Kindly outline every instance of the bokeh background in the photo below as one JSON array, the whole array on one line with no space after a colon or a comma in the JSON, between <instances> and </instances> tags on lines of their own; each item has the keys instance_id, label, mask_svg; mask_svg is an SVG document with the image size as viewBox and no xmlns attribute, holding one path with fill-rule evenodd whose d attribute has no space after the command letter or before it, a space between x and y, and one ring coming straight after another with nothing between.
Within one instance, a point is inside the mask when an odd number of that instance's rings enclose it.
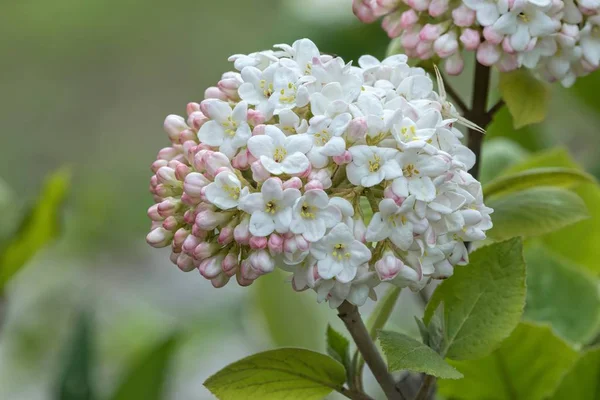
<instances>
[{"instance_id":1,"label":"bokeh background","mask_svg":"<svg viewBox=\"0 0 600 400\"><path fill-rule=\"evenodd\" d=\"M164 393L166 399L209 399L213 396L201 385L205 378L232 361L264 349L289 345L324 350L324 334L328 321L339 327L334 310L316 303L313 293L293 293L282 274L270 274L245 290L233 284L217 291L197 273L184 274L168 262L168 252L149 248L144 241L149 226L146 211L152 200L148 192L149 167L159 149L169 144L161 124L168 113L184 114L187 101L201 101L204 89L216 83L223 72L232 68L226 58L233 53L247 53L309 36L323 51L337 54L349 60L366 53L384 57L388 40L378 25L360 25L351 13L351 0L233 0L217 2L205 0L22 0L3 3L0 15L0 203L2 210L0 232L8 232L26 205L36 197L46 176L61 166L69 166L73 177L60 239L40 253L6 287L6 314L0 333L0 399L25 400L60 398L61 379L72 360L82 313L87 316L91 359L90 381L98 399L109 398L132 364L167 337L178 336ZM515 131L506 110L501 111L488 133L489 143L504 135L518 142L524 151L534 151L559 145L569 148L574 158L591 173L600 174L599 142L600 75L583 78L571 90L553 87L551 110L545 124ZM405 292L390 324L406 331L415 331L412 315L421 313L418 297ZM468 101L470 89L467 72L451 81ZM133 394L130 399L144 398L142 394Z\"/></svg>"}]
</instances>

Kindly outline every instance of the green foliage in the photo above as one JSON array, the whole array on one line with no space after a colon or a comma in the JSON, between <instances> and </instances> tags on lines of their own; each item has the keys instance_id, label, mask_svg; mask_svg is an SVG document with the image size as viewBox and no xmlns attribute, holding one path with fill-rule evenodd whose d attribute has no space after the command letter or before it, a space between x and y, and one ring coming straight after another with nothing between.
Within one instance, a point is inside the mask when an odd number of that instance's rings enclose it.
<instances>
[{"instance_id":1,"label":"green foliage","mask_svg":"<svg viewBox=\"0 0 600 400\"><path fill-rule=\"evenodd\" d=\"M91 373L91 369L94 363L92 338L91 334L92 330L89 315L82 313L79 317L77 323L69 340L65 353L64 362L58 378L58 383L56 391L56 399L65 400L92 400L96 398L95 392L92 384Z\"/></svg>"},{"instance_id":2,"label":"green foliage","mask_svg":"<svg viewBox=\"0 0 600 400\"><path fill-rule=\"evenodd\" d=\"M444 347L447 341L445 325L444 308L443 303L439 303L438 307L430 318L427 324L422 320L416 317L415 320L417 324L424 344L425 344L437 352L440 353Z\"/></svg>"},{"instance_id":3,"label":"green foliage","mask_svg":"<svg viewBox=\"0 0 600 400\"><path fill-rule=\"evenodd\" d=\"M570 400L574 399L581 400L596 400L600 399L600 347L587 352L580 357L572 368L563 378L556 391L550 399L553 400Z\"/></svg>"},{"instance_id":4,"label":"green foliage","mask_svg":"<svg viewBox=\"0 0 600 400\"><path fill-rule=\"evenodd\" d=\"M523 160L527 157L528 152L515 142L505 138L500 137L484 141L481 158L480 157L481 168L479 180L483 184L487 183L509 167Z\"/></svg>"},{"instance_id":5,"label":"green foliage","mask_svg":"<svg viewBox=\"0 0 600 400\"><path fill-rule=\"evenodd\" d=\"M553 335L549 327L521 323L496 351L486 357L476 360L451 362L465 377L459 381L439 381L439 393L447 398L466 400L494 399L501 400L540 400L551 394L558 383L561 376L567 372L577 358L577 353L565 343ZM580 399L575 396L571 399Z\"/></svg>"},{"instance_id":6,"label":"green foliage","mask_svg":"<svg viewBox=\"0 0 600 400\"><path fill-rule=\"evenodd\" d=\"M542 122L546 116L549 103L550 95L549 89L547 85L535 77L528 71L524 69L517 70L500 74L499 88L503 98L514 120L514 127L517 129L527 125Z\"/></svg>"},{"instance_id":7,"label":"green foliage","mask_svg":"<svg viewBox=\"0 0 600 400\"><path fill-rule=\"evenodd\" d=\"M482 357L488 354L506 338L518 323L522 315L525 299L525 264L522 254L522 245L520 237L480 248L470 255L471 260L468 266L456 268L452 277L445 281L436 289L425 311L424 323L428 324L439 305L444 304L444 321L446 340L440 354L453 359L469 359Z\"/></svg>"},{"instance_id":8,"label":"green foliage","mask_svg":"<svg viewBox=\"0 0 600 400\"><path fill-rule=\"evenodd\" d=\"M582 269L572 265L566 260L555 254L546 246L537 246L526 248L525 257L528 266L527 281L527 298L524 316L527 320L550 323L557 334L574 343L587 343L594 335L600 323L600 301L596 280Z\"/></svg>"},{"instance_id":9,"label":"green foliage","mask_svg":"<svg viewBox=\"0 0 600 400\"><path fill-rule=\"evenodd\" d=\"M60 228L60 209L67 195L70 179L70 173L63 168L51 175L47 180L37 201L21 222L18 230L13 237L0 252L0 293L4 286L26 263L30 258L58 235Z\"/></svg>"},{"instance_id":10,"label":"green foliage","mask_svg":"<svg viewBox=\"0 0 600 400\"><path fill-rule=\"evenodd\" d=\"M564 189L548 187L539 187L516 192L486 200L486 205L494 209L492 219L494 226L488 233L489 237L497 240L501 240L517 236L531 237L540 236L557 230L585 219L589 217L585 204L577 194Z\"/></svg>"},{"instance_id":11,"label":"green foliage","mask_svg":"<svg viewBox=\"0 0 600 400\"><path fill-rule=\"evenodd\" d=\"M509 139L520 145L524 149L530 151L539 151L545 144L544 138L540 130L538 125L529 125L516 130L514 127L514 121L512 116L507 107L502 107L493 117L492 123L487 127L486 134L486 141L495 138L504 138Z\"/></svg>"},{"instance_id":12,"label":"green foliage","mask_svg":"<svg viewBox=\"0 0 600 400\"><path fill-rule=\"evenodd\" d=\"M595 182L594 178L590 175L582 171L572 168L547 167L543 168L530 169L522 172L504 175L493 180L483 186L483 193L485 197L495 196L535 187L549 186L556 187L572 187L584 183Z\"/></svg>"},{"instance_id":13,"label":"green foliage","mask_svg":"<svg viewBox=\"0 0 600 400\"><path fill-rule=\"evenodd\" d=\"M164 389L170 364L177 346L177 340L176 336L171 336L150 349L134 364L110 400L129 400L133 399L156 400L164 399Z\"/></svg>"},{"instance_id":14,"label":"green foliage","mask_svg":"<svg viewBox=\"0 0 600 400\"><path fill-rule=\"evenodd\" d=\"M598 243L600 243L600 188L597 183L585 183L573 190L583 201L587 208L590 218L564 228L543 237L544 242L557 253L579 265L583 266L596 273L600 272L600 264L598 260ZM549 167L580 168L571 158L566 150L558 148L538 153L525 161L510 168L505 173L510 173L522 171L532 168Z\"/></svg>"},{"instance_id":15,"label":"green foliage","mask_svg":"<svg viewBox=\"0 0 600 400\"><path fill-rule=\"evenodd\" d=\"M348 368L350 361L349 349L350 343L348 339L345 336L338 332L329 325L328 324L326 333L327 341L327 351L330 356L343 365Z\"/></svg>"},{"instance_id":16,"label":"green foliage","mask_svg":"<svg viewBox=\"0 0 600 400\"><path fill-rule=\"evenodd\" d=\"M271 273L263 276L251 286L253 304L252 311L258 313L257 318L267 330L276 345L281 347L292 346L318 350L322 348L322 337L319 333L325 331L327 309L322 307L315 307L315 299L313 295L305 292L299 293L292 290L290 284L286 282L287 278L285 273L278 269Z\"/></svg>"},{"instance_id":17,"label":"green foliage","mask_svg":"<svg viewBox=\"0 0 600 400\"><path fill-rule=\"evenodd\" d=\"M345 381L346 374L342 365L328 356L305 349L283 348L253 355L231 364L207 379L203 384L221 400L236 400L244 398L268 400L293 399L311 400L321 399L332 391L341 389Z\"/></svg>"},{"instance_id":18,"label":"green foliage","mask_svg":"<svg viewBox=\"0 0 600 400\"><path fill-rule=\"evenodd\" d=\"M388 367L390 371L405 370L424 373L441 378L448 379L457 379L462 378L462 374L446 362L441 356L428 346L404 334L386 331L380 331L379 336L383 350L386 355L388 363Z\"/></svg>"},{"instance_id":19,"label":"green foliage","mask_svg":"<svg viewBox=\"0 0 600 400\"><path fill-rule=\"evenodd\" d=\"M366 325L370 335L373 340L377 338L379 330L382 329L393 311L401 292L400 288L393 286L387 291L383 297L378 300L374 309L368 319Z\"/></svg>"}]
</instances>

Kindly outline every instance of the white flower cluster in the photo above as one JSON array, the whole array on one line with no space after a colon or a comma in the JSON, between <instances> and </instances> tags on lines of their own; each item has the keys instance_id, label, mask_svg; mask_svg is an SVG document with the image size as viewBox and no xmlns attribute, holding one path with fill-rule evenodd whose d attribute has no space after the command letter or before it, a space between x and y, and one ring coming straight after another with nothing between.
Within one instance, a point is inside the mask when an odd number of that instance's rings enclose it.
<instances>
[{"instance_id":1,"label":"white flower cluster","mask_svg":"<svg viewBox=\"0 0 600 400\"><path fill-rule=\"evenodd\" d=\"M496 65L502 72L524 67L535 70L539 76L551 82L559 81L565 86L571 86L577 77L586 75L600 67L600 0L463 0L456 2L445 0L353 0L353 10L360 20L369 23L383 16L383 27L391 38L398 37L407 55L424 60L438 57L445 60L445 71L450 74L460 74L464 65L464 51L474 51L479 63L488 66Z\"/></svg>"},{"instance_id":2,"label":"white flower cluster","mask_svg":"<svg viewBox=\"0 0 600 400\"><path fill-rule=\"evenodd\" d=\"M485 239L485 231L491 227L490 209L483 205L481 185L467 171L475 162L473 153L460 143L461 133L452 125L459 119L453 106L433 91L433 82L423 69L408 67L406 56L397 55L380 62L370 56L361 57L357 68L339 58L321 54L313 42L304 38L291 45L278 45L275 50L230 57L239 72L226 72L216 87L207 89L204 102L187 104L188 119L172 115L164 123L172 145L160 151L152 167L151 191L156 202L147 212L154 223L146 241L154 247L172 246L171 260L183 271L197 270L216 287L224 286L234 275L240 285L248 285L277 266L293 273L292 284L295 290L313 289L334 308L346 300L361 306L383 280L418 291L430 280L450 277L454 265L466 264L468 256L464 242Z\"/></svg>"}]
</instances>

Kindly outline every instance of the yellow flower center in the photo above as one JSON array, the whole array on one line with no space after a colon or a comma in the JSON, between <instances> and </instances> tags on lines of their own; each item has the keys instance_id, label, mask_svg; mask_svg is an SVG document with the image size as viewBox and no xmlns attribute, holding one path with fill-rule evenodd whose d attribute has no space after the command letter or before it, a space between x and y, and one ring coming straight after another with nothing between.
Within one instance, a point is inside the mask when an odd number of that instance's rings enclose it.
<instances>
[{"instance_id":1,"label":"yellow flower center","mask_svg":"<svg viewBox=\"0 0 600 400\"><path fill-rule=\"evenodd\" d=\"M346 251L345 253L345 248L344 244L339 243L334 246L334 249L332 255L333 257L338 259L338 261L342 261L343 258L350 258L350 253Z\"/></svg>"},{"instance_id":2,"label":"yellow flower center","mask_svg":"<svg viewBox=\"0 0 600 400\"><path fill-rule=\"evenodd\" d=\"M380 169L381 165L380 166L381 159L378 155L374 155L373 159L368 161L369 167L369 171L372 173L376 172Z\"/></svg>"},{"instance_id":3,"label":"yellow flower center","mask_svg":"<svg viewBox=\"0 0 600 400\"><path fill-rule=\"evenodd\" d=\"M279 163L283 161L287 155L287 151L284 148L280 147L276 149L275 150L273 157L274 160Z\"/></svg>"},{"instance_id":4,"label":"yellow flower center","mask_svg":"<svg viewBox=\"0 0 600 400\"><path fill-rule=\"evenodd\" d=\"M409 177L411 177L416 174L417 175L421 172L413 165L415 164L408 164L403 168L403 172L404 176Z\"/></svg>"},{"instance_id":5,"label":"yellow flower center","mask_svg":"<svg viewBox=\"0 0 600 400\"><path fill-rule=\"evenodd\" d=\"M265 212L269 214L275 214L277 210L276 204L271 201L270 201L266 203L265 208Z\"/></svg>"},{"instance_id":6,"label":"yellow flower center","mask_svg":"<svg viewBox=\"0 0 600 400\"><path fill-rule=\"evenodd\" d=\"M301 208L301 212L300 214L302 218L307 219L315 219L316 216L314 212L313 207L305 203L304 203Z\"/></svg>"}]
</instances>

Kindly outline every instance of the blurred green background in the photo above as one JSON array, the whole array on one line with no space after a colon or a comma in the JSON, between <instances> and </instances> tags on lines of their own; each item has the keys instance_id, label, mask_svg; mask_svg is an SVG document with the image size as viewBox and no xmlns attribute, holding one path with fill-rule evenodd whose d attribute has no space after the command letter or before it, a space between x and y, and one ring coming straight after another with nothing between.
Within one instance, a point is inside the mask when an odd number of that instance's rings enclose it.
<instances>
[{"instance_id":1,"label":"blurred green background","mask_svg":"<svg viewBox=\"0 0 600 400\"><path fill-rule=\"evenodd\" d=\"M335 313L325 305L316 306L314 293L293 293L282 274L271 274L245 290L233 284L217 291L197 273L184 274L168 262L168 251L157 251L147 246L144 239L150 224L145 213L152 200L148 192L149 167L159 149L169 144L161 123L169 113L184 114L187 101L200 101L206 87L216 84L222 72L231 69L226 57L235 53L247 53L306 36L315 41L322 51L335 53L349 60L366 53L383 57L389 40L377 24L363 26L353 19L350 0L231 0L226 2L174 0L168 2L133 0L24 0L3 4L0 20L0 113L2 124L0 152L0 203L4 210L0 233L8 232L28 204L35 199L46 176L61 166L70 166L73 176L60 240L37 255L6 287L7 309L0 337L0 399L60 399L72 370L85 374L98 399L110 398L133 366L156 346L174 350L163 393L166 399L212 399L202 383L211 373L244 356L275 346L292 345L324 350L324 334L328 320L338 326ZM515 140L529 152L560 145L568 147L576 160L596 175L600 174L599 144L600 76L583 78L570 90L554 87L549 119L542 125L514 131L508 113L504 109L488 132L489 143L504 135ZM420 313L416 297L405 293L390 325L413 331L412 314ZM470 72L451 81L468 100ZM121 394L122 399L152 398L134 391ZM175 345L163 342L176 333L178 339ZM83 354L91 360L76 359ZM72 392L88 390L75 387Z\"/></svg>"}]
</instances>

